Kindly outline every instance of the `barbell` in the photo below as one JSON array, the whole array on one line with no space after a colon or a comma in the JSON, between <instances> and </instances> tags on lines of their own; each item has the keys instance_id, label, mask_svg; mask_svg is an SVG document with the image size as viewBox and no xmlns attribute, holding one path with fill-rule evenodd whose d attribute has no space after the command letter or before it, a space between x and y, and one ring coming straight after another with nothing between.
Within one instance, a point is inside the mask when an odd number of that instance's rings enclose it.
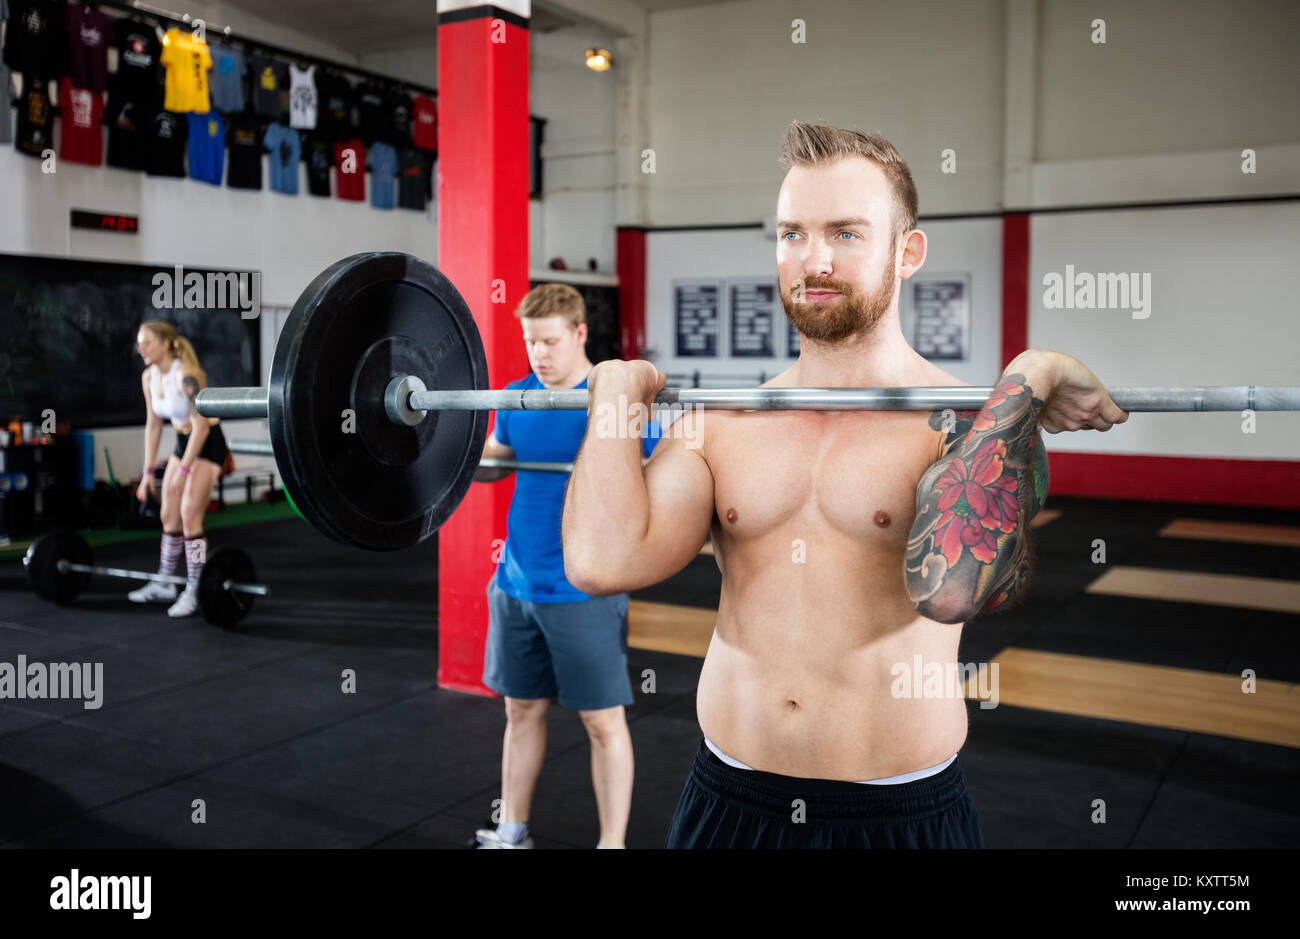
<instances>
[{"instance_id":1,"label":"barbell","mask_svg":"<svg viewBox=\"0 0 1300 939\"><path fill-rule=\"evenodd\" d=\"M185 585L188 581L183 577L94 565L90 545L78 534L69 530L57 530L42 535L33 542L23 559L27 580L34 592L47 601L62 604L70 602L86 588L92 575L98 575ZM238 548L224 547L206 558L198 585L198 602L201 613L208 622L227 627L235 625L251 611L254 596L267 596L271 593L267 586L255 582L256 574L249 556Z\"/></svg>"},{"instance_id":2,"label":"barbell","mask_svg":"<svg viewBox=\"0 0 1300 939\"><path fill-rule=\"evenodd\" d=\"M490 390L483 344L468 306L450 281L429 263L399 252L373 252L342 259L314 278L296 302L277 342L268 387L210 388L197 394L196 409L207 418L267 418L271 448L286 491L305 518L324 534L343 543L374 550L408 548L434 534L462 501L480 464L490 410L586 410L590 404L587 390ZM993 392L990 386L884 388L663 389L654 400L658 405L736 410L953 410L981 408ZM1249 386L1136 387L1107 389L1117 405L1128 412L1167 411L1300 410L1300 386Z\"/></svg>"}]
</instances>

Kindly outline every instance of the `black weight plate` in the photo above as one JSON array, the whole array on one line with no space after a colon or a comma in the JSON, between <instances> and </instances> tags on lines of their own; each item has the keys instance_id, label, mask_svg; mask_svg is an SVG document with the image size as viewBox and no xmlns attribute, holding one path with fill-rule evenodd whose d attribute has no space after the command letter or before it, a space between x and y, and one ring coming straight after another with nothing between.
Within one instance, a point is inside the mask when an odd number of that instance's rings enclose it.
<instances>
[{"instance_id":1,"label":"black weight plate","mask_svg":"<svg viewBox=\"0 0 1300 939\"><path fill-rule=\"evenodd\" d=\"M433 265L401 252L377 252L351 256L332 265L309 285L291 311L276 346L268 397L269 433L284 487L303 516L320 531L340 542L377 551L411 547L432 535L456 509L470 487L487 435L488 411L432 411L415 427L393 425L384 412L384 395L391 378L412 373L432 389L487 389L487 363L472 313L452 284ZM347 426L347 410L355 413L354 426Z\"/></svg>"},{"instance_id":2,"label":"black weight plate","mask_svg":"<svg viewBox=\"0 0 1300 939\"><path fill-rule=\"evenodd\" d=\"M251 560L245 552L233 547L225 547L209 556L204 563L198 587L198 600L201 613L208 622L219 626L228 627L235 625L252 609L255 595L226 590L223 583L228 580L239 583L256 584L256 574Z\"/></svg>"},{"instance_id":3,"label":"black weight plate","mask_svg":"<svg viewBox=\"0 0 1300 939\"><path fill-rule=\"evenodd\" d=\"M60 572L56 564L60 559L86 565L93 565L93 554L89 545L79 534L69 530L57 530L45 534L36 539L26 553L24 562L29 585L38 596L48 601L61 604L68 602L84 590L92 575L84 572Z\"/></svg>"}]
</instances>

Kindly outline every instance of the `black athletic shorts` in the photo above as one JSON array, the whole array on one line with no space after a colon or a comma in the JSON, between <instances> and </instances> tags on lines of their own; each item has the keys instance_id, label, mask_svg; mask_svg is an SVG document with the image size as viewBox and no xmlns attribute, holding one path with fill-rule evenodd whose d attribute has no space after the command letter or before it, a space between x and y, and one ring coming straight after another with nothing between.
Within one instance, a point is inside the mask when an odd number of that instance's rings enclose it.
<instances>
[{"instance_id":1,"label":"black athletic shorts","mask_svg":"<svg viewBox=\"0 0 1300 939\"><path fill-rule=\"evenodd\" d=\"M211 427L208 435L198 455L201 458L215 463L223 467L228 449L226 441L220 425L216 425ZM178 459L183 457L191 435L176 432L176 443L173 453Z\"/></svg>"},{"instance_id":2,"label":"black athletic shorts","mask_svg":"<svg viewBox=\"0 0 1300 939\"><path fill-rule=\"evenodd\" d=\"M974 803L966 789L959 758L938 774L910 782L884 785L792 777L729 766L712 753L701 740L667 835L667 848L984 848L984 843Z\"/></svg>"}]
</instances>

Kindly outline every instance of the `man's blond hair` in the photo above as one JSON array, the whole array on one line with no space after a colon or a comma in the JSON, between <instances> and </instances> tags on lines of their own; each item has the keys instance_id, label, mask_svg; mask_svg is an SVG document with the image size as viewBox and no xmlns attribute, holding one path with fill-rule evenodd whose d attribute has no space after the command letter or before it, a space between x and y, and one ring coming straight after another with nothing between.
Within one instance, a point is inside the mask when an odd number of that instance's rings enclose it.
<instances>
[{"instance_id":1,"label":"man's blond hair","mask_svg":"<svg viewBox=\"0 0 1300 939\"><path fill-rule=\"evenodd\" d=\"M780 166L787 171L795 166L825 166L847 157L858 156L866 158L881 168L893 188L895 206L893 216L897 236L916 227L918 212L917 192L909 168L893 145L881 135L836 127L827 124L793 121L786 131L780 154Z\"/></svg>"},{"instance_id":2,"label":"man's blond hair","mask_svg":"<svg viewBox=\"0 0 1300 939\"><path fill-rule=\"evenodd\" d=\"M533 288L520 303L515 315L521 319L560 315L564 317L572 329L586 322L585 304L580 293L571 286L559 283L546 283Z\"/></svg>"}]
</instances>

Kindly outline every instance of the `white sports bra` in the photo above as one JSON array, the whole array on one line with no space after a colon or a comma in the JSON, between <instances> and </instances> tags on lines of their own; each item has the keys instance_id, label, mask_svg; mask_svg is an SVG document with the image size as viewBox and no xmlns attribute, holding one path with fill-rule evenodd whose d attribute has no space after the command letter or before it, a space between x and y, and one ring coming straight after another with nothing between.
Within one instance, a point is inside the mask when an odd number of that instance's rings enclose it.
<instances>
[{"instance_id":1,"label":"white sports bra","mask_svg":"<svg viewBox=\"0 0 1300 939\"><path fill-rule=\"evenodd\" d=\"M181 362L179 358L174 358L169 372L162 377L163 396L152 395L152 408L155 415L162 419L180 422L188 422L190 415L190 402L180 391L178 386L181 372ZM151 381L151 392L154 386Z\"/></svg>"}]
</instances>

